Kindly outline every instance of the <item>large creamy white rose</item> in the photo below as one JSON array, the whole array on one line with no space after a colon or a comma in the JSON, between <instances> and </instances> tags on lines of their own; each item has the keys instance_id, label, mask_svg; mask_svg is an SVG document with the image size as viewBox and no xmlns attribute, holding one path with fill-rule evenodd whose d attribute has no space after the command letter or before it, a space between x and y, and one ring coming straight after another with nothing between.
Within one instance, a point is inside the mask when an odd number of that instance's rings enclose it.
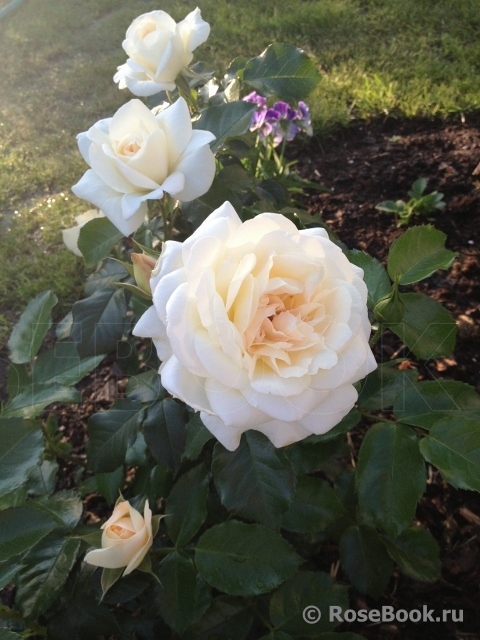
<instances>
[{"instance_id":1,"label":"large creamy white rose","mask_svg":"<svg viewBox=\"0 0 480 640\"><path fill-rule=\"evenodd\" d=\"M126 567L122 575L127 575L140 565L152 544L153 540L152 527L152 513L146 500L143 516L126 501L117 502L111 517L102 525L102 548L93 550L86 554L85 561L92 565L112 569Z\"/></svg>"},{"instance_id":2,"label":"large creamy white rose","mask_svg":"<svg viewBox=\"0 0 480 640\"><path fill-rule=\"evenodd\" d=\"M194 50L208 38L210 31L210 25L202 19L200 10L196 8L177 24L166 12L159 10L144 14L135 19L126 32L126 38L122 44L129 58L125 64L120 66L113 80L118 83L120 89L128 87L132 93L138 96L151 96L163 90L174 90L176 76L192 61Z\"/></svg>"},{"instance_id":3,"label":"large creamy white rose","mask_svg":"<svg viewBox=\"0 0 480 640\"><path fill-rule=\"evenodd\" d=\"M278 214L264 213L242 224L231 204L227 202L209 216L193 235L182 244L174 241L167 241L150 280L154 305L145 312L134 329L135 336L152 337L162 363L160 369L163 387L201 413L202 422L228 450L235 450L244 431L254 429L264 433L276 447L286 446L313 434L323 434L336 425L352 408L358 396L353 384L375 369L376 363L368 344L370 329L366 306L367 292L362 270L349 262L338 246L331 242L323 229L317 228L299 231L291 221Z\"/></svg>"},{"instance_id":4,"label":"large creamy white rose","mask_svg":"<svg viewBox=\"0 0 480 640\"><path fill-rule=\"evenodd\" d=\"M78 141L80 151L91 168L72 189L77 196L91 202L101 209L113 224L127 237L143 223L147 210L147 199L161 199L166 192L181 201L190 201L207 192L211 185L215 172L215 160L209 144L215 137L212 133L200 130L193 130L187 103L181 98L170 106L155 115L139 100L133 99L118 110L113 117L99 121L86 132L79 134Z\"/></svg>"}]
</instances>

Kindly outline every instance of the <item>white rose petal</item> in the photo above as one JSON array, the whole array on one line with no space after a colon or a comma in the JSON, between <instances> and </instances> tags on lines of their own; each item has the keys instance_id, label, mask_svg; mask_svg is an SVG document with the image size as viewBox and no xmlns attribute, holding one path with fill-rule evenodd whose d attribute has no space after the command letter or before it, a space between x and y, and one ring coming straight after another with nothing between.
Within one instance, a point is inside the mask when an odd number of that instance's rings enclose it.
<instances>
[{"instance_id":1,"label":"white rose petal","mask_svg":"<svg viewBox=\"0 0 480 640\"><path fill-rule=\"evenodd\" d=\"M127 30L126 37L122 45L129 58L126 63L119 67L113 81L118 83L120 89L128 87L133 94L139 96L151 96L163 90L172 91L175 87L175 78L193 59L193 51L207 40L210 32L210 25L202 19L200 10L197 8L177 24L165 11L154 11L142 15L135 19Z\"/></svg>"},{"instance_id":2,"label":"white rose petal","mask_svg":"<svg viewBox=\"0 0 480 640\"><path fill-rule=\"evenodd\" d=\"M163 386L174 396L200 411L203 423L228 450L237 449L243 432L254 429L264 433L276 447L283 447L314 434L323 434L337 425L354 406L358 395L353 385L377 367L368 342L370 331L367 308L367 292L362 270L352 264L322 229L298 230L292 222L278 214L264 213L242 224L231 204L227 202L209 216L193 235L182 244L172 241L166 243L150 279L154 305L142 316L134 330L135 335L152 338L162 361L160 369Z\"/></svg>"},{"instance_id":3,"label":"white rose petal","mask_svg":"<svg viewBox=\"0 0 480 640\"><path fill-rule=\"evenodd\" d=\"M207 192L211 185L215 172L215 160L208 144L215 138L210 132L198 130L193 131L188 107L184 99L180 98L173 104L154 115L141 101L135 99L122 106L112 118L101 120L86 132L79 134L78 142L81 153L91 168L71 190L78 196L95 204L124 235L128 236L141 226L147 212L147 200L162 198L167 193L179 200L190 201Z\"/></svg>"}]
</instances>

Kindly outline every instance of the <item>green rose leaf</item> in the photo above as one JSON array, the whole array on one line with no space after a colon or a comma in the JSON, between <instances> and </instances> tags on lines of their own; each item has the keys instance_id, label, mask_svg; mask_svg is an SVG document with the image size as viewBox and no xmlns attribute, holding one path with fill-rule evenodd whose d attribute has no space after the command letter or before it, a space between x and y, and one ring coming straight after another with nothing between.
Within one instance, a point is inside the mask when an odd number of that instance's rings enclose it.
<instances>
[{"instance_id":1,"label":"green rose leaf","mask_svg":"<svg viewBox=\"0 0 480 640\"><path fill-rule=\"evenodd\" d=\"M126 389L126 394L129 399L138 401L144 403L152 403L165 397L166 393L161 383L161 378L156 370L151 370L135 376L130 377Z\"/></svg>"},{"instance_id":2,"label":"green rose leaf","mask_svg":"<svg viewBox=\"0 0 480 640\"><path fill-rule=\"evenodd\" d=\"M57 526L55 522L45 514L25 506L18 506L20 507L11 508L0 512L0 562L20 554L32 547L49 533Z\"/></svg>"},{"instance_id":3,"label":"green rose leaf","mask_svg":"<svg viewBox=\"0 0 480 640\"><path fill-rule=\"evenodd\" d=\"M177 634L182 635L191 624L196 621L209 605L209 590L201 578L197 575L193 561L180 553L175 552L170 554L162 561L158 575L161 585L158 590L160 594L159 603L160 612L164 620ZM201 609L197 608L201 602Z\"/></svg>"},{"instance_id":4,"label":"green rose leaf","mask_svg":"<svg viewBox=\"0 0 480 640\"><path fill-rule=\"evenodd\" d=\"M70 386L76 384L100 363L105 355L100 355L84 359L80 359L74 343L68 342L55 343L53 348L41 353L35 361L32 370L32 378L34 383L41 384L51 384L55 383L59 385Z\"/></svg>"},{"instance_id":5,"label":"green rose leaf","mask_svg":"<svg viewBox=\"0 0 480 640\"><path fill-rule=\"evenodd\" d=\"M51 404L60 402L65 403L77 403L81 402L81 394L77 389L57 384L58 383L51 383L49 384L33 384L28 387L13 399L11 403L7 404L2 414L3 417L16 417L31 418L35 417L44 409Z\"/></svg>"},{"instance_id":6,"label":"green rose leaf","mask_svg":"<svg viewBox=\"0 0 480 640\"><path fill-rule=\"evenodd\" d=\"M123 576L121 580L116 581L108 590L108 593L104 594L102 600L105 604L116 605L119 603L126 603L142 594L152 583L151 576L141 571L134 571L133 573ZM121 571L123 573L123 567Z\"/></svg>"},{"instance_id":7,"label":"green rose leaf","mask_svg":"<svg viewBox=\"0 0 480 640\"><path fill-rule=\"evenodd\" d=\"M18 365L11 364L8 368L7 373L7 387L8 397L12 399L29 387L32 381L26 364Z\"/></svg>"},{"instance_id":8,"label":"green rose leaf","mask_svg":"<svg viewBox=\"0 0 480 640\"><path fill-rule=\"evenodd\" d=\"M50 291L44 291L31 300L15 326L8 342L8 346L10 354L10 360L16 364L22 364L30 362L37 353L47 332L50 328L52 324L51 315L51 311L58 301L57 296Z\"/></svg>"},{"instance_id":9,"label":"green rose leaf","mask_svg":"<svg viewBox=\"0 0 480 640\"><path fill-rule=\"evenodd\" d=\"M142 421L143 411L141 404L130 400L121 400L116 402L110 410L96 413L89 419L88 424L89 441L87 445L87 455L89 468L98 473L112 472L124 463L126 451L135 439Z\"/></svg>"},{"instance_id":10,"label":"green rose leaf","mask_svg":"<svg viewBox=\"0 0 480 640\"><path fill-rule=\"evenodd\" d=\"M127 308L124 291L120 289L111 287L97 291L88 298L78 301L73 306L73 323L71 336L81 357L89 357L114 351L125 330L125 316Z\"/></svg>"},{"instance_id":11,"label":"green rose leaf","mask_svg":"<svg viewBox=\"0 0 480 640\"><path fill-rule=\"evenodd\" d=\"M304 51L291 45L276 43L270 45L262 54L249 60L244 68L243 80L262 94L274 95L286 100L301 100L308 96L317 85L320 79L320 75L314 63Z\"/></svg>"},{"instance_id":12,"label":"green rose leaf","mask_svg":"<svg viewBox=\"0 0 480 640\"><path fill-rule=\"evenodd\" d=\"M445 380L419 382L406 389L404 393L397 396L394 405L395 417L403 423L428 429L436 422L445 417L465 417L480 420L480 396L473 387L461 382Z\"/></svg>"},{"instance_id":13,"label":"green rose leaf","mask_svg":"<svg viewBox=\"0 0 480 640\"><path fill-rule=\"evenodd\" d=\"M22 485L11 491L0 496L0 511L8 508L20 506L26 502L28 493L26 484L22 484Z\"/></svg>"},{"instance_id":14,"label":"green rose leaf","mask_svg":"<svg viewBox=\"0 0 480 640\"><path fill-rule=\"evenodd\" d=\"M426 479L426 471L424 462L419 450L418 439L410 428L397 424L380 423L371 427L366 433L359 452L356 483L360 506L366 514L372 517L378 526L394 536L399 535L411 522L415 513L416 506L425 489Z\"/></svg>"},{"instance_id":15,"label":"green rose leaf","mask_svg":"<svg viewBox=\"0 0 480 640\"><path fill-rule=\"evenodd\" d=\"M12 560L0 563L0 590L2 589L10 583L12 583L14 578L18 573L25 565L19 562L15 562Z\"/></svg>"},{"instance_id":16,"label":"green rose leaf","mask_svg":"<svg viewBox=\"0 0 480 640\"><path fill-rule=\"evenodd\" d=\"M379 300L389 295L391 288L391 282L385 269L379 261L365 252L358 250L351 250L347 252L347 256L350 262L363 269L364 273L364 280L368 290L367 304L369 309L373 309Z\"/></svg>"},{"instance_id":17,"label":"green rose leaf","mask_svg":"<svg viewBox=\"0 0 480 640\"><path fill-rule=\"evenodd\" d=\"M459 416L445 418L435 423L426 437L420 441L420 450L426 460L438 468L444 479L455 487L460 488L480 491L480 421Z\"/></svg>"},{"instance_id":18,"label":"green rose leaf","mask_svg":"<svg viewBox=\"0 0 480 640\"><path fill-rule=\"evenodd\" d=\"M206 531L198 541L195 553L196 562L199 572L212 587L231 595L259 595L273 590L294 573L300 563L300 559L289 544L277 533L261 525L255 524L247 524L232 520L212 527Z\"/></svg>"},{"instance_id":19,"label":"green rose leaf","mask_svg":"<svg viewBox=\"0 0 480 640\"><path fill-rule=\"evenodd\" d=\"M214 180L208 192L191 202L182 204L182 213L195 229L207 218L209 214L222 205L225 201L229 201L237 211L241 211L243 205L233 190L222 180L217 176Z\"/></svg>"},{"instance_id":20,"label":"green rose leaf","mask_svg":"<svg viewBox=\"0 0 480 640\"><path fill-rule=\"evenodd\" d=\"M81 544L79 540L65 538L52 535L45 538L30 551L24 559L26 566L20 573L16 581L16 604L26 619L35 619L46 611L53 602L62 589L76 560L78 551Z\"/></svg>"},{"instance_id":21,"label":"green rose leaf","mask_svg":"<svg viewBox=\"0 0 480 640\"><path fill-rule=\"evenodd\" d=\"M253 617L251 612L242 599L225 596L221 596L214 599L210 607L202 617L199 622L191 626L184 636L186 640L211 640L214 638L229 638L229 640L245 640L253 623Z\"/></svg>"},{"instance_id":22,"label":"green rose leaf","mask_svg":"<svg viewBox=\"0 0 480 640\"><path fill-rule=\"evenodd\" d=\"M105 636L109 637L121 633L118 624L112 612L105 605L101 605L91 594L78 594L69 602L68 606L48 620L48 640L64 640L70 638L77 640L89 640Z\"/></svg>"},{"instance_id":23,"label":"green rose leaf","mask_svg":"<svg viewBox=\"0 0 480 640\"><path fill-rule=\"evenodd\" d=\"M315 640L365 640L365 637L354 633L347 632L343 633L327 632L319 635Z\"/></svg>"},{"instance_id":24,"label":"green rose leaf","mask_svg":"<svg viewBox=\"0 0 480 640\"><path fill-rule=\"evenodd\" d=\"M3 628L4 629L0 629L0 640L23 640L24 636Z\"/></svg>"},{"instance_id":25,"label":"green rose leaf","mask_svg":"<svg viewBox=\"0 0 480 640\"><path fill-rule=\"evenodd\" d=\"M225 507L238 515L261 523L272 528L279 528L282 515L288 508L293 499L296 478L290 463L282 451L275 448L265 435L252 430L243 434L240 445L235 451L228 451L219 442L215 446L212 465L214 480L222 503Z\"/></svg>"},{"instance_id":26,"label":"green rose leaf","mask_svg":"<svg viewBox=\"0 0 480 640\"><path fill-rule=\"evenodd\" d=\"M185 425L187 413L184 407L171 398L167 398L153 404L148 410L143 425L145 439L150 450L155 459L166 466L174 472L178 471L185 446Z\"/></svg>"},{"instance_id":27,"label":"green rose leaf","mask_svg":"<svg viewBox=\"0 0 480 640\"><path fill-rule=\"evenodd\" d=\"M43 496L30 501L29 506L45 514L57 523L57 527L72 530L79 523L83 510L83 504L79 497L72 491L60 491L51 496Z\"/></svg>"},{"instance_id":28,"label":"green rose leaf","mask_svg":"<svg viewBox=\"0 0 480 640\"><path fill-rule=\"evenodd\" d=\"M90 221L81 228L78 243L78 247L82 254L86 262L87 266L94 266L101 260L107 257L115 244L125 236L105 217L103 218L97 218Z\"/></svg>"},{"instance_id":29,"label":"green rose leaf","mask_svg":"<svg viewBox=\"0 0 480 640\"><path fill-rule=\"evenodd\" d=\"M93 294L97 291L105 288L124 279L130 275L124 264L112 258L109 258L99 266L99 268L93 273L89 275L84 284L84 291L89 296Z\"/></svg>"},{"instance_id":30,"label":"green rose leaf","mask_svg":"<svg viewBox=\"0 0 480 640\"><path fill-rule=\"evenodd\" d=\"M28 493L33 496L50 495L54 493L55 489L57 474L59 467L58 463L56 461L48 460L43 460L41 464L34 468L30 474L28 480Z\"/></svg>"},{"instance_id":31,"label":"green rose leaf","mask_svg":"<svg viewBox=\"0 0 480 640\"><path fill-rule=\"evenodd\" d=\"M388 327L408 346L415 356L422 359L429 359L449 356L454 348L457 326L451 314L439 303L430 297L419 293L400 294L400 299L405 307L405 313L401 323L387 323Z\"/></svg>"},{"instance_id":32,"label":"green rose leaf","mask_svg":"<svg viewBox=\"0 0 480 640\"><path fill-rule=\"evenodd\" d=\"M249 128L252 115L256 108L256 105L242 101L236 101L212 106L203 111L201 116L194 124L194 129L206 130L211 132L217 137L210 145L213 152L215 153L224 146L228 138L240 136L244 134Z\"/></svg>"},{"instance_id":33,"label":"green rose leaf","mask_svg":"<svg viewBox=\"0 0 480 640\"><path fill-rule=\"evenodd\" d=\"M299 533L317 533L324 530L336 520L346 515L345 511L332 488L325 481L315 477L305 476L299 478L294 499L288 511L283 516L282 529Z\"/></svg>"},{"instance_id":34,"label":"green rose leaf","mask_svg":"<svg viewBox=\"0 0 480 640\"><path fill-rule=\"evenodd\" d=\"M328 438L328 434L324 434L327 436L325 440L319 440L322 436L311 436L286 448L285 453L292 464L297 474L300 475L311 473L321 470L326 466L335 458L345 453L346 448L345 439L342 437ZM341 426L338 424L336 428Z\"/></svg>"},{"instance_id":35,"label":"green rose leaf","mask_svg":"<svg viewBox=\"0 0 480 640\"><path fill-rule=\"evenodd\" d=\"M165 513L168 517L166 521L168 535L178 548L188 543L197 532L205 520L207 513L206 504L209 486L209 475L204 464L200 464L181 476L174 486L168 498Z\"/></svg>"},{"instance_id":36,"label":"green rose leaf","mask_svg":"<svg viewBox=\"0 0 480 640\"><path fill-rule=\"evenodd\" d=\"M1 444L0 457L0 496L12 491L24 483L30 472L38 465L45 447L42 430L37 426L32 426L17 418L0 418L0 440Z\"/></svg>"},{"instance_id":37,"label":"green rose leaf","mask_svg":"<svg viewBox=\"0 0 480 640\"><path fill-rule=\"evenodd\" d=\"M362 384L362 388L358 400L358 405L363 408L373 410L383 410L390 407L394 404L396 398L401 397L412 388L418 377L418 371L414 369L401 370L394 368L395 362L387 362L382 364L365 378Z\"/></svg>"},{"instance_id":38,"label":"green rose leaf","mask_svg":"<svg viewBox=\"0 0 480 640\"><path fill-rule=\"evenodd\" d=\"M437 580L440 576L441 563L439 557L440 548L436 541L430 533L424 529L416 527L411 527L403 531L400 536L394 539L385 538L384 541L388 552L403 573L411 578L415 580L430 582Z\"/></svg>"},{"instance_id":39,"label":"green rose leaf","mask_svg":"<svg viewBox=\"0 0 480 640\"><path fill-rule=\"evenodd\" d=\"M377 597L382 593L389 580L393 565L382 540L374 530L363 526L353 526L346 530L340 540L340 560L345 571L355 588L361 592Z\"/></svg>"},{"instance_id":40,"label":"green rose leaf","mask_svg":"<svg viewBox=\"0 0 480 640\"><path fill-rule=\"evenodd\" d=\"M113 505L119 497L121 489L125 482L125 470L123 464L115 470L107 473L97 473L94 477L96 484L96 490L107 500L108 504Z\"/></svg>"},{"instance_id":41,"label":"green rose leaf","mask_svg":"<svg viewBox=\"0 0 480 640\"><path fill-rule=\"evenodd\" d=\"M200 413L196 412L190 416L189 422L185 425L186 437L186 442L184 454L182 459L189 460L196 460L201 453L205 444L209 441L214 438L213 434L205 427L200 417Z\"/></svg>"},{"instance_id":42,"label":"green rose leaf","mask_svg":"<svg viewBox=\"0 0 480 640\"><path fill-rule=\"evenodd\" d=\"M280 630L294 637L302 636L311 637L316 637L320 632L332 630L339 622L330 620L328 615L324 615L314 624L307 622L303 616L304 610L310 606L318 606L322 612L328 612L332 606L339 606L342 611L348 609L348 595L346 587L335 584L334 579L328 574L321 572L300 571L282 585L272 596L270 603L270 618L276 630Z\"/></svg>"},{"instance_id":43,"label":"green rose leaf","mask_svg":"<svg viewBox=\"0 0 480 640\"><path fill-rule=\"evenodd\" d=\"M439 269L446 269L451 266L457 254L444 248L446 238L445 234L437 230L431 225L411 227L394 242L390 249L387 262L387 270L392 280L399 278L399 285L408 285L427 278Z\"/></svg>"}]
</instances>

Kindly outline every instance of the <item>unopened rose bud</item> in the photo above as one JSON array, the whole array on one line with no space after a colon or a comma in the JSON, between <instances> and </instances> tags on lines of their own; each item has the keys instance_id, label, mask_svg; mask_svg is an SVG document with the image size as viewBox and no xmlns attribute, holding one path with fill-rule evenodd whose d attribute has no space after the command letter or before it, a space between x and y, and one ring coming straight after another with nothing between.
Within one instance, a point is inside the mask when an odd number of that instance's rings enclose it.
<instances>
[{"instance_id":1,"label":"unopened rose bud","mask_svg":"<svg viewBox=\"0 0 480 640\"><path fill-rule=\"evenodd\" d=\"M140 565L147 553L153 542L152 521L152 513L146 500L143 516L126 501L121 501L116 504L111 517L102 525L102 548L93 550L86 554L85 561L92 565L111 569L126 568L122 575L127 575Z\"/></svg>"},{"instance_id":2,"label":"unopened rose bud","mask_svg":"<svg viewBox=\"0 0 480 640\"><path fill-rule=\"evenodd\" d=\"M392 294L380 300L374 308L374 316L377 321L384 324L396 324L402 322L405 312L405 306L397 289Z\"/></svg>"},{"instance_id":3,"label":"unopened rose bud","mask_svg":"<svg viewBox=\"0 0 480 640\"><path fill-rule=\"evenodd\" d=\"M147 294L151 295L150 281L151 273L155 266L156 260L147 254L143 253L131 253L131 259L133 266L134 276L137 286Z\"/></svg>"}]
</instances>

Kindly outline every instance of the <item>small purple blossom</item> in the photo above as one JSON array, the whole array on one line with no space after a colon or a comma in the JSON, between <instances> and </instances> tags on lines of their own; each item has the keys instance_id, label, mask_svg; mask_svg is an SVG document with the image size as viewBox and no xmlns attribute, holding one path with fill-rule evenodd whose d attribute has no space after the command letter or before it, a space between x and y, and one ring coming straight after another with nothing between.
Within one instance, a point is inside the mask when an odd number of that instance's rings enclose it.
<instances>
[{"instance_id":1,"label":"small purple blossom","mask_svg":"<svg viewBox=\"0 0 480 640\"><path fill-rule=\"evenodd\" d=\"M266 98L258 94L254 91L249 94L242 99L245 101L251 103L257 104L257 106L261 107L265 107L266 105Z\"/></svg>"},{"instance_id":2,"label":"small purple blossom","mask_svg":"<svg viewBox=\"0 0 480 640\"><path fill-rule=\"evenodd\" d=\"M272 107L267 107L265 97L261 96L254 91L243 99L246 101L255 104L259 107L253 114L250 125L250 130L258 132L260 141L266 146L270 141L276 148L283 140L292 141L299 132L303 131L311 136L313 132L311 124L311 118L308 106L303 102L298 102L298 109L294 109L287 103L283 101L278 101L274 103Z\"/></svg>"}]
</instances>

